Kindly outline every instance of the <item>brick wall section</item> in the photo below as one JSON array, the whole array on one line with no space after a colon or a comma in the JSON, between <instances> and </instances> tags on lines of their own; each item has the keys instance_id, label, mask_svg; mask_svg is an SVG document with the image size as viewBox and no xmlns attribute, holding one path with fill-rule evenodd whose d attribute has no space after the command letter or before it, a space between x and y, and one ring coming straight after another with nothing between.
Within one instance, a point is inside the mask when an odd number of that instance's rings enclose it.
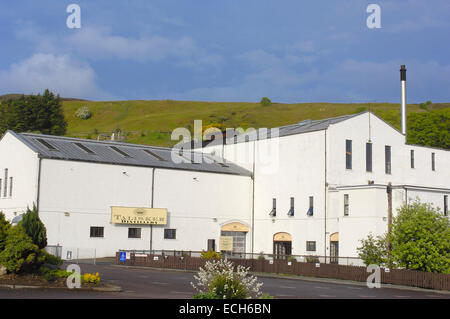
<instances>
[{"instance_id":1,"label":"brick wall section","mask_svg":"<svg viewBox=\"0 0 450 319\"><path fill-rule=\"evenodd\" d=\"M329 278L365 282L370 274L367 272L365 267L333 264L321 264L318 268L315 263L308 263L292 261L290 266L286 260L274 260L271 262L268 260L244 259L233 259L232 261L237 265L249 267L251 272L270 273L293 275L308 276L322 278ZM441 290L450 290L450 275L446 274L430 273L412 270L396 269L392 269L387 273L383 268L381 271L381 280L382 284L391 284ZM173 269L191 270L196 271L205 264L205 260L198 257L164 256L159 255L139 254L130 253L130 259L125 262L120 262L120 252L116 253L116 264L121 265Z\"/></svg>"}]
</instances>

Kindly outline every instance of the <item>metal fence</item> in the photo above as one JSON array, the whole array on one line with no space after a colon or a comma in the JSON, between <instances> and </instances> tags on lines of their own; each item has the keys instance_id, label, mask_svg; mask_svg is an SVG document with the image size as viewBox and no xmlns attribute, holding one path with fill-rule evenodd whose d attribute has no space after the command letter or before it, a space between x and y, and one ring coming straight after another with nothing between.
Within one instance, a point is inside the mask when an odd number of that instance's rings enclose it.
<instances>
[{"instance_id":1,"label":"metal fence","mask_svg":"<svg viewBox=\"0 0 450 319\"><path fill-rule=\"evenodd\" d=\"M246 259L269 260L280 260L327 264L336 264L352 266L364 266L363 260L357 257L335 257L311 255L285 255L253 253L227 253L223 252L221 256L231 259ZM201 257L202 251L167 250L119 250L119 252L131 252L137 254L147 254L159 256L178 256Z\"/></svg>"},{"instance_id":2,"label":"metal fence","mask_svg":"<svg viewBox=\"0 0 450 319\"><path fill-rule=\"evenodd\" d=\"M241 265L249 268L250 272L263 273L270 273L338 279L365 282L370 274L364 266L345 265L336 263L304 262L294 259L282 258L284 259L270 259L230 258L236 266ZM151 253L148 251L129 251L123 250L116 253L116 264L120 265L152 267L156 268L179 269L198 271L200 267L204 266L206 260L195 255L201 253L185 251L180 254L176 251L154 251ZM401 285L431 289L450 290L450 274L445 274L433 273L402 269L382 269L380 271L381 283L386 284Z\"/></svg>"},{"instance_id":3,"label":"metal fence","mask_svg":"<svg viewBox=\"0 0 450 319\"><path fill-rule=\"evenodd\" d=\"M97 252L95 248L68 247L64 246L55 245L51 245L44 248L47 252L58 257L67 262L75 263L79 264L80 263L96 264L97 258L96 254Z\"/></svg>"}]
</instances>

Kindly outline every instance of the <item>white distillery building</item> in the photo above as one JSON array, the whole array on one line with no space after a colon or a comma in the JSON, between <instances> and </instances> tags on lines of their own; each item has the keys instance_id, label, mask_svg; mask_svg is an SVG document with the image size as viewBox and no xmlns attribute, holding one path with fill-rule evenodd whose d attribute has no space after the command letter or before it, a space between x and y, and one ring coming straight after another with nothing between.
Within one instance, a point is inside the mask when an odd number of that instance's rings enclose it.
<instances>
[{"instance_id":1,"label":"white distillery building","mask_svg":"<svg viewBox=\"0 0 450 319\"><path fill-rule=\"evenodd\" d=\"M118 249L200 251L227 247L235 253L326 256L328 261L336 262L339 256L356 257L359 241L371 232L375 235L386 233L390 221L399 206L416 198L440 208L442 214L448 215L448 197L450 193L450 151L407 144L403 134L369 111L357 114L279 127L279 135L264 139L249 132L248 139L232 139L222 145L213 141L200 150L208 157L208 163L192 161L191 153L186 153L182 163L172 161L171 149L105 141L98 141L7 131L0 141L0 208L10 220L18 219L28 206L37 205L40 217L47 228L48 244L62 246L62 258L68 258L77 251L78 257L92 257L94 248L96 257L113 256ZM160 209L166 214L161 223L148 224L138 218ZM275 151L261 160L259 154L270 144ZM125 217L118 223L114 218L114 209L118 209ZM130 221L127 209L139 215Z\"/></svg>"}]
</instances>

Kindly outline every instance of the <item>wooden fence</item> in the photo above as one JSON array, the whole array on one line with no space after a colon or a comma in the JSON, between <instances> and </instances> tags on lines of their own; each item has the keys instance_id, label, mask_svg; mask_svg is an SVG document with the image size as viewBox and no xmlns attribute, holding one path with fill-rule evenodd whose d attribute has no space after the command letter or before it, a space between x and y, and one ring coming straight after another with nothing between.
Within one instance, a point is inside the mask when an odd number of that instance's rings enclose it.
<instances>
[{"instance_id":1,"label":"wooden fence","mask_svg":"<svg viewBox=\"0 0 450 319\"><path fill-rule=\"evenodd\" d=\"M334 264L313 263L282 260L237 259L230 259L236 266L241 265L245 267L249 267L251 272L283 274L290 275L308 276L322 278L327 278L365 282L370 274L365 267ZM382 268L381 271L381 283L416 287L441 290L450 290L450 274L431 273L411 270L399 269L391 269L388 271ZM120 262L120 252L116 252L116 264L120 265L153 267L154 268L179 269L185 270L198 271L200 267L203 267L206 261L199 257L144 254L129 253L131 257L124 262Z\"/></svg>"}]
</instances>

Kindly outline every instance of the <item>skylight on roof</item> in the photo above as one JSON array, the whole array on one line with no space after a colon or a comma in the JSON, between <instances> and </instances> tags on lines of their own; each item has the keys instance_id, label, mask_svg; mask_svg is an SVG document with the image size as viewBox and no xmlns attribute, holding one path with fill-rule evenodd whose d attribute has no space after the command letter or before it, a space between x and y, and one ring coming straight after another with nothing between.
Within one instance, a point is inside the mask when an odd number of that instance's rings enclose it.
<instances>
[{"instance_id":1,"label":"skylight on roof","mask_svg":"<svg viewBox=\"0 0 450 319\"><path fill-rule=\"evenodd\" d=\"M114 146L110 146L111 150L112 149L118 153L125 157L131 157L130 155L118 148Z\"/></svg>"},{"instance_id":2,"label":"skylight on roof","mask_svg":"<svg viewBox=\"0 0 450 319\"><path fill-rule=\"evenodd\" d=\"M43 139L41 138L40 138L36 139L36 140L43 145L49 150L53 150L58 151L58 149Z\"/></svg>"},{"instance_id":3,"label":"skylight on roof","mask_svg":"<svg viewBox=\"0 0 450 319\"><path fill-rule=\"evenodd\" d=\"M73 143L87 153L90 154L95 154L95 152L94 152L90 149L84 145L80 143Z\"/></svg>"},{"instance_id":4,"label":"skylight on roof","mask_svg":"<svg viewBox=\"0 0 450 319\"><path fill-rule=\"evenodd\" d=\"M143 149L143 151L157 159L161 161L166 161L165 159L151 151L147 149Z\"/></svg>"}]
</instances>

